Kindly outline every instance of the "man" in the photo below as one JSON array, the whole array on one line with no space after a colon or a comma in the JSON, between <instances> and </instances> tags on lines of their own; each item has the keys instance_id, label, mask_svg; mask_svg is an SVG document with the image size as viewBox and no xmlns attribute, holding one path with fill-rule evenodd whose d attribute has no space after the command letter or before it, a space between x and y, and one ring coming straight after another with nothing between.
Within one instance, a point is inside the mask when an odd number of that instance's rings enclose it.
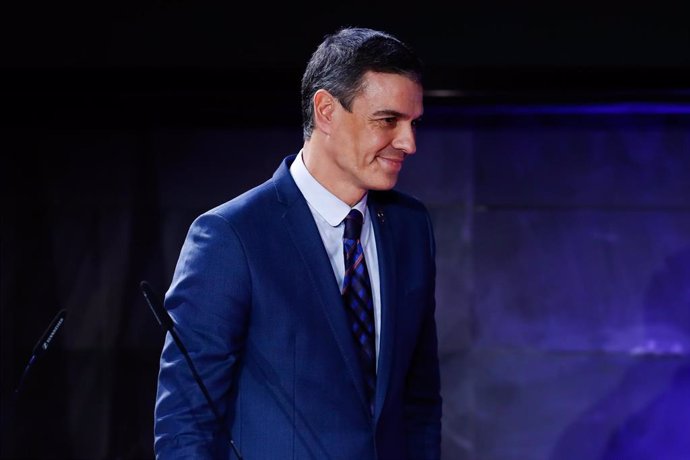
<instances>
[{"instance_id":1,"label":"man","mask_svg":"<svg viewBox=\"0 0 690 460\"><path fill-rule=\"evenodd\" d=\"M173 340L168 336L162 353L155 416L155 447L157 458L234 458L233 444L245 460L271 459L424 460L440 458L441 403L435 320L435 248L430 218L421 202L393 190L405 158L416 151L415 127L424 110L420 62L405 44L383 32L361 28L345 28L325 38L309 61L302 80L304 146L298 154L286 158L269 181L196 218L186 237L165 304L214 404L210 407Z\"/></svg>"}]
</instances>

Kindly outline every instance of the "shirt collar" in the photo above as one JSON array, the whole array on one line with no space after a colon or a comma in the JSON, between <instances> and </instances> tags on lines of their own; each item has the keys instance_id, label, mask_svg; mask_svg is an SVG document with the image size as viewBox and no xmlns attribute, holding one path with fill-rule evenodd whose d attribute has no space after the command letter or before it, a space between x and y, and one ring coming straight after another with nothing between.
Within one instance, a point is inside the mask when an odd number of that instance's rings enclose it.
<instances>
[{"instance_id":1,"label":"shirt collar","mask_svg":"<svg viewBox=\"0 0 690 460\"><path fill-rule=\"evenodd\" d=\"M334 227L338 226L345 218L352 208L356 209L360 211L366 219L367 204L367 194L356 204L351 208L348 204L342 201L323 186L313 177L304 163L301 149L290 167L290 171L296 184L311 207L327 222Z\"/></svg>"}]
</instances>

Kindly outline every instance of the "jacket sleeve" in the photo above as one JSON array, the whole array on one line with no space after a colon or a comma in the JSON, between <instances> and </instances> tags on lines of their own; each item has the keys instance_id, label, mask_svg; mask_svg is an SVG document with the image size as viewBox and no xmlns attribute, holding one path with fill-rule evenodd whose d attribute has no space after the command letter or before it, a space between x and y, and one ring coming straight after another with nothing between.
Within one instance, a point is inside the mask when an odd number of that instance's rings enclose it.
<instances>
[{"instance_id":1,"label":"jacket sleeve","mask_svg":"<svg viewBox=\"0 0 690 460\"><path fill-rule=\"evenodd\" d=\"M207 389L222 420L217 420L203 393L197 384L184 356L168 333L161 355L154 415L154 448L157 459L171 459L192 458L197 459L228 458L230 446L229 427L234 416L232 401L237 367L244 345L249 312L251 287L247 260L240 240L229 222L219 215L208 213L196 219L191 226L184 242L171 284L165 299L165 306L173 320L174 327Z\"/></svg>"},{"instance_id":2,"label":"jacket sleeve","mask_svg":"<svg viewBox=\"0 0 690 460\"><path fill-rule=\"evenodd\" d=\"M430 273L425 274L430 277L424 297L424 309L419 336L416 344L406 382L405 401L405 416L408 445L408 456L410 460L440 460L442 399L440 393L440 378L435 311L435 242L430 219L427 213L427 223L429 240Z\"/></svg>"}]
</instances>

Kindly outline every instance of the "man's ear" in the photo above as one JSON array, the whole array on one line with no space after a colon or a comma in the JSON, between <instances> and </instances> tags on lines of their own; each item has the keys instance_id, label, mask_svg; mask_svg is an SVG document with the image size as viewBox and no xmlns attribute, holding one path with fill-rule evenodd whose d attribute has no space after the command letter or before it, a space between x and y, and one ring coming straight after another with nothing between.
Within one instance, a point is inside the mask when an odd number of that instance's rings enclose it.
<instances>
[{"instance_id":1,"label":"man's ear","mask_svg":"<svg viewBox=\"0 0 690 460\"><path fill-rule=\"evenodd\" d=\"M327 134L330 134L333 121L333 115L338 103L336 99L327 90L320 89L315 94L313 98L314 110L314 117L315 127L319 130Z\"/></svg>"}]
</instances>

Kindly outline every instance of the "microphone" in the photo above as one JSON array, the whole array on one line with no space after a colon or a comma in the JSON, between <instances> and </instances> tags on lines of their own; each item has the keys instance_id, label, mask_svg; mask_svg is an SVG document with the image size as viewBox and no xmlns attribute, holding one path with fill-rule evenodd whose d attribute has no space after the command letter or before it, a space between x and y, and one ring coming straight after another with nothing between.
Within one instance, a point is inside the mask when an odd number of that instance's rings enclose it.
<instances>
[{"instance_id":1,"label":"microphone","mask_svg":"<svg viewBox=\"0 0 690 460\"><path fill-rule=\"evenodd\" d=\"M145 298L158 323L165 331L169 333L177 346L182 353L191 371L196 382L206 399L220 427L223 425L221 417L211 398L206 387L198 373L186 348L174 328L172 319L165 308L161 299L154 291L150 284L145 280L140 282L140 287ZM232 438L230 433L226 432L229 438L229 441L233 451L239 460L243 459Z\"/></svg>"},{"instance_id":2,"label":"microphone","mask_svg":"<svg viewBox=\"0 0 690 460\"><path fill-rule=\"evenodd\" d=\"M18 395L25 379L33 365L40 356L44 354L54 339L65 320L67 312L66 309L61 309L53 319L48 327L35 345L32 351L32 355L29 360L25 368L18 384L14 391L15 399Z\"/></svg>"},{"instance_id":3,"label":"microphone","mask_svg":"<svg viewBox=\"0 0 690 460\"><path fill-rule=\"evenodd\" d=\"M25 367L17 385L13 392L10 400L8 409L6 414L3 414L1 425L1 429L4 439L4 436L11 425L15 415L15 411L21 390L29 373L37 359L45 353L55 338L58 332L62 326L66 318L67 310L61 309L52 320L48 327L33 348L31 357Z\"/></svg>"}]
</instances>

